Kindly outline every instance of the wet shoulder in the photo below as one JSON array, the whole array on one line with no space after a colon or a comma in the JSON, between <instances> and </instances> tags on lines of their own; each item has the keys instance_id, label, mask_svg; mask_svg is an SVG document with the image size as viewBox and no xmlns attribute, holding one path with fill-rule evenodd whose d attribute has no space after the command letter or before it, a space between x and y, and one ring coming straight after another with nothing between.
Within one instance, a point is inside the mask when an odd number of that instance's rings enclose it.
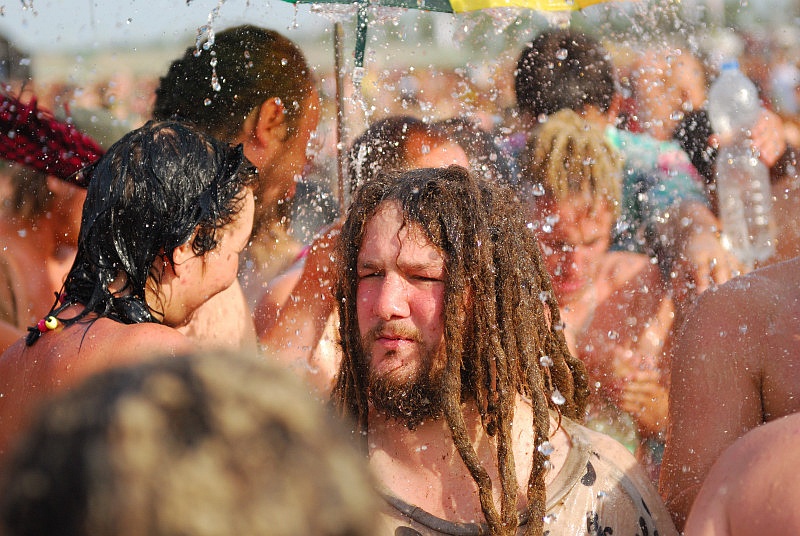
<instances>
[{"instance_id":1,"label":"wet shoulder","mask_svg":"<svg viewBox=\"0 0 800 536\"><path fill-rule=\"evenodd\" d=\"M711 318L724 323L732 318L747 318L751 323L770 322L777 316L784 316L790 309L797 308L800 301L800 258L766 267L734 278L721 285L710 289L702 294L692 312L693 316Z\"/></svg>"}]
</instances>

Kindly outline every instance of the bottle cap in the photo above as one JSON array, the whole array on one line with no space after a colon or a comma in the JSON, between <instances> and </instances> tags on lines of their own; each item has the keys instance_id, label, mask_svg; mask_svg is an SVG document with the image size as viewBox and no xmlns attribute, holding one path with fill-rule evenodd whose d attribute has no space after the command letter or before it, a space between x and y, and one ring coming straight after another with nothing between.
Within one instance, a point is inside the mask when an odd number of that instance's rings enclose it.
<instances>
[{"instance_id":1,"label":"bottle cap","mask_svg":"<svg viewBox=\"0 0 800 536\"><path fill-rule=\"evenodd\" d=\"M736 59L728 59L724 61L723 62L721 66L721 71L736 70L738 70L739 66L738 60Z\"/></svg>"}]
</instances>

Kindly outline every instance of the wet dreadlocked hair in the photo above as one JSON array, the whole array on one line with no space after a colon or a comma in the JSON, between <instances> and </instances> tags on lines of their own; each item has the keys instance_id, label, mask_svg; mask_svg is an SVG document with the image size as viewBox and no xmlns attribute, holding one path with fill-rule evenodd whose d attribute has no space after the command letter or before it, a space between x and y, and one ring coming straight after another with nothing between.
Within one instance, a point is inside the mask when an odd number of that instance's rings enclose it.
<instances>
[{"instance_id":1,"label":"wet dreadlocked hair","mask_svg":"<svg viewBox=\"0 0 800 536\"><path fill-rule=\"evenodd\" d=\"M519 158L520 171L519 190L525 194L526 200L560 202L575 194L582 195L594 209L603 201L616 219L619 215L622 177L622 161L620 155L606 140L602 130L593 126L572 110L564 109L548 117L546 121L535 128L525 148Z\"/></svg>"},{"instance_id":2,"label":"wet dreadlocked hair","mask_svg":"<svg viewBox=\"0 0 800 536\"><path fill-rule=\"evenodd\" d=\"M244 189L254 182L257 171L243 155L241 146L234 147L199 132L189 125L174 121L150 122L127 134L112 146L102 158L82 171L88 176L88 187L82 215L76 258L66 279L60 303L56 301L48 315L56 316L68 306L79 302L85 309L72 319L60 319L66 326L79 321L91 313L127 324L157 321L153 314L155 304L147 304L145 290L148 283L158 285L154 263L159 256L172 262L174 249L190 240L193 252L200 256L218 247L218 231L232 221L241 209ZM35 326L28 328L27 344L32 345L41 333ZM123 288L113 291L109 288L114 281L122 279Z\"/></svg>"},{"instance_id":3,"label":"wet dreadlocked hair","mask_svg":"<svg viewBox=\"0 0 800 536\"><path fill-rule=\"evenodd\" d=\"M339 270L336 287L343 359L332 394L332 404L344 415L354 420L365 441L368 424L368 366L361 349L357 312L357 258L367 224L384 202L398 202L406 224L417 224L427 238L443 255L446 274L443 317L446 364L442 410L460 455L477 484L481 506L492 535L516 534L518 523L516 501L518 486L515 474L511 430L517 392L532 399L536 448L528 484L528 521L525 534L542 535L545 510L545 457L538 447L549 438L549 409L581 421L588 393L587 377L583 363L569 354L552 288L535 236L526 228L524 212L509 189L477 179L459 165L441 169L420 169L398 174L383 174L361 186L351 206L339 242ZM486 433L497 437L502 499L499 515L492 499L492 483L468 438L461 403L476 403Z\"/></svg>"}]
</instances>

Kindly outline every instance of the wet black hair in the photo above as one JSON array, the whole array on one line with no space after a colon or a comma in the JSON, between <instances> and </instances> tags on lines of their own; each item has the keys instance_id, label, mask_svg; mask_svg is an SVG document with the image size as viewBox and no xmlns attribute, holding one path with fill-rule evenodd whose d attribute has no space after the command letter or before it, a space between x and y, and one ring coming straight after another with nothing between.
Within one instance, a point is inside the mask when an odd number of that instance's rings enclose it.
<instances>
[{"instance_id":1,"label":"wet black hair","mask_svg":"<svg viewBox=\"0 0 800 536\"><path fill-rule=\"evenodd\" d=\"M604 112L608 110L616 91L613 67L609 54L597 40L590 36L570 29L546 30L527 44L520 55L515 73L515 90L518 109L533 116L550 115L562 109L569 109L579 112L587 105L594 105Z\"/></svg>"},{"instance_id":2,"label":"wet black hair","mask_svg":"<svg viewBox=\"0 0 800 536\"><path fill-rule=\"evenodd\" d=\"M81 303L85 308L77 317L62 321L66 326L92 313L124 323L157 322L145 297L145 288L149 279L154 278L153 265L159 256L172 262L174 249L192 239L192 251L199 256L214 249L218 244L217 230L228 224L241 209L243 189L255 181L256 170L243 154L241 145L234 147L201 133L189 125L174 121L151 122L127 134L112 146L102 158L82 171L88 178L87 195L83 210L76 259L65 281L61 304L55 303L49 314L55 316L70 304ZM32 326L27 339L28 346L38 339L39 330ZM108 286L122 275L122 288L113 293Z\"/></svg>"}]
</instances>

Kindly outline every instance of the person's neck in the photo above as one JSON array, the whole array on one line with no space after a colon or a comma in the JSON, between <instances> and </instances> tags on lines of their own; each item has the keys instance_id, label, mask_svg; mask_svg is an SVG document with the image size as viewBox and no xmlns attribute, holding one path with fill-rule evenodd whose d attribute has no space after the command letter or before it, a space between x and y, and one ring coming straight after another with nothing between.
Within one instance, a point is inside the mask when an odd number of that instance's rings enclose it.
<instances>
[{"instance_id":1,"label":"person's neck","mask_svg":"<svg viewBox=\"0 0 800 536\"><path fill-rule=\"evenodd\" d=\"M444 418L424 422L411 431L402 423L371 412L368 439L370 464L382 487L400 499L438 517L452 521L484 522L477 491L477 486L454 444L449 426ZM467 434L481 464L492 479L496 503L499 504L499 475L497 469L497 441L483 430L477 409L471 401L463 406ZM532 407L520 399L516 406L512 436L512 446L516 463L518 483L525 483L529 474L533 448ZM520 492L519 499L524 504L524 492Z\"/></svg>"}]
</instances>

